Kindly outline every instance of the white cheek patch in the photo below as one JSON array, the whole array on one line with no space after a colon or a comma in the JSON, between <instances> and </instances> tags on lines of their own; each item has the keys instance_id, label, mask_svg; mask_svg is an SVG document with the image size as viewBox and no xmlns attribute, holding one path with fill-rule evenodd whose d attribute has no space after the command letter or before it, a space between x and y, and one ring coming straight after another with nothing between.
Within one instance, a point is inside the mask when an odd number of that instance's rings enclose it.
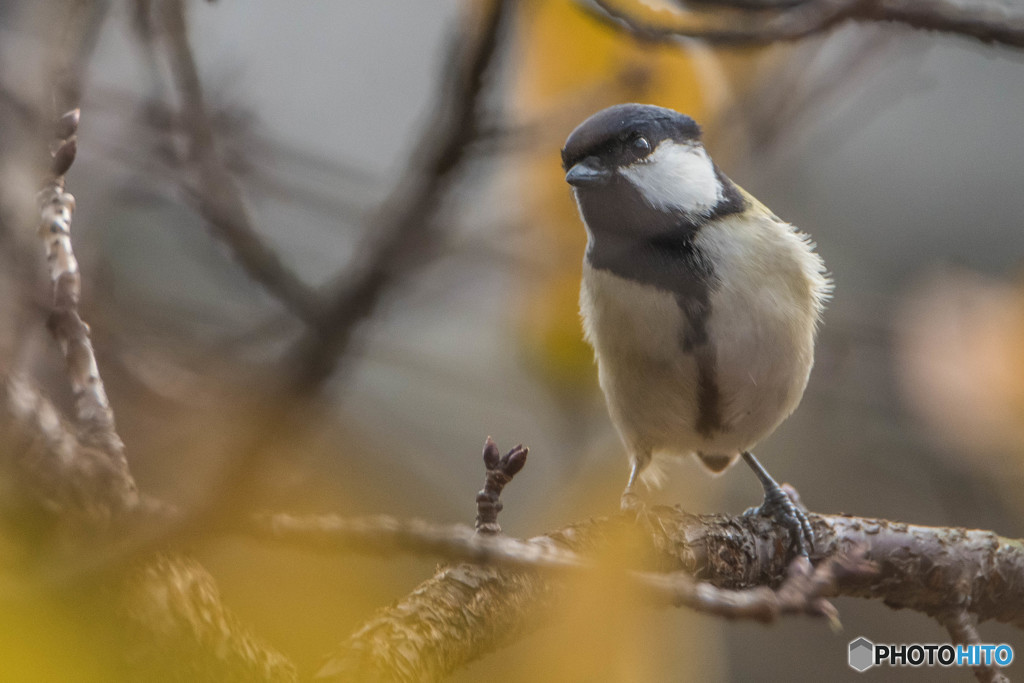
<instances>
[{"instance_id":1,"label":"white cheek patch","mask_svg":"<svg viewBox=\"0 0 1024 683\"><path fill-rule=\"evenodd\" d=\"M714 166L703 147L676 143L666 139L643 161L621 169L620 173L630 181L652 207L665 210L674 210L692 214L709 214L723 197L723 189L715 173Z\"/></svg>"}]
</instances>

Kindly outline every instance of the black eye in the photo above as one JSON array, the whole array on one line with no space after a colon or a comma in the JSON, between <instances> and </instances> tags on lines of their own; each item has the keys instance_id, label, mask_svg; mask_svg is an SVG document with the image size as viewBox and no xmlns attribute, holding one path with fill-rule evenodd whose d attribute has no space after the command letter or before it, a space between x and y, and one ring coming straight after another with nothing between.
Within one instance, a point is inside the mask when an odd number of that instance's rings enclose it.
<instances>
[{"instance_id":1,"label":"black eye","mask_svg":"<svg viewBox=\"0 0 1024 683\"><path fill-rule=\"evenodd\" d=\"M633 141L633 146L634 150L642 154L648 153L651 149L649 141L645 137L641 136L637 136Z\"/></svg>"}]
</instances>

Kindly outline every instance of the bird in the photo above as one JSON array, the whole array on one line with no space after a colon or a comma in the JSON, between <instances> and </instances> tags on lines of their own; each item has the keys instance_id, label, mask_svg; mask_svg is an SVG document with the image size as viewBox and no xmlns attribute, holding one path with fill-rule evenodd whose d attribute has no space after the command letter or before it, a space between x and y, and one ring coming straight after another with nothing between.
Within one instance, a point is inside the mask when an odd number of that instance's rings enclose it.
<instances>
[{"instance_id":1,"label":"bird","mask_svg":"<svg viewBox=\"0 0 1024 683\"><path fill-rule=\"evenodd\" d=\"M624 103L604 109L584 120L569 134L561 153L566 182L571 186L588 239L583 261L580 307L584 336L593 349L610 418L627 450L631 471L621 499L622 510L639 510L638 479L652 487L660 484L666 459L693 455L712 473L718 475L742 458L756 474L765 492L761 505L745 512L769 516L788 530L792 546L803 556L813 549L813 530L804 511L785 493L752 453L753 447L772 433L800 404L813 365L815 338L833 283L809 236L781 219L725 175L712 160L704 146L700 126L688 115L650 104Z\"/></svg>"}]
</instances>

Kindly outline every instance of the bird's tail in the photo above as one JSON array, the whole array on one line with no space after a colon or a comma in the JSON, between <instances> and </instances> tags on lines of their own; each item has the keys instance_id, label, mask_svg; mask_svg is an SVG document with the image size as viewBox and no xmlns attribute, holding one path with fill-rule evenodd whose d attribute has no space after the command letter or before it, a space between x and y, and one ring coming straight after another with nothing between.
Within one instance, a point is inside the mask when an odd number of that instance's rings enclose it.
<instances>
[{"instance_id":1,"label":"bird's tail","mask_svg":"<svg viewBox=\"0 0 1024 683\"><path fill-rule=\"evenodd\" d=\"M667 477L666 468L670 462L678 457L665 453L654 453L647 466L639 473L639 479L647 489L661 489ZM727 455L708 455L701 453L694 453L698 460L712 476L719 476L739 459L739 454Z\"/></svg>"}]
</instances>

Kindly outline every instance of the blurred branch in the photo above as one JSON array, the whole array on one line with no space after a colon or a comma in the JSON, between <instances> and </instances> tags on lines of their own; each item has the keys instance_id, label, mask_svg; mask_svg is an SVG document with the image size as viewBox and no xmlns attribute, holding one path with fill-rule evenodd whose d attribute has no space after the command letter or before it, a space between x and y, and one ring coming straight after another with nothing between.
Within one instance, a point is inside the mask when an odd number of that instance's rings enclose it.
<instances>
[{"instance_id":1,"label":"blurred branch","mask_svg":"<svg viewBox=\"0 0 1024 683\"><path fill-rule=\"evenodd\" d=\"M982 643L977 628L977 619L970 614L966 609L960 608L939 620L948 631L954 644L976 645ZM993 665L981 665L972 667L978 680L982 683L1009 683L1009 679L1004 675Z\"/></svg>"},{"instance_id":2,"label":"blurred branch","mask_svg":"<svg viewBox=\"0 0 1024 683\"><path fill-rule=\"evenodd\" d=\"M633 14L623 7L621 2L609 0L582 0L578 6L589 16L617 31L626 31L640 41L655 43L674 42L680 38L695 38L712 44L737 46L770 44L774 42L796 40L826 30L847 19L864 0L806 0L786 9L770 11L736 9L729 4L722 8L672 15L672 24L650 21Z\"/></svg>"},{"instance_id":3,"label":"blurred branch","mask_svg":"<svg viewBox=\"0 0 1024 683\"><path fill-rule=\"evenodd\" d=\"M88 553L58 557L56 562L33 562L27 575L31 581L75 574L94 562L97 557L122 559L131 541L128 522L164 521L174 510L148 497L141 498L131 475L93 349L90 328L80 317L81 277L70 234L76 199L66 191L65 176L76 158L79 117L81 55L91 47L91 40L74 40L84 32L94 37L109 3L78 0L66 6L64 41L51 51L50 79L59 111L70 103L72 109L58 118L53 130L52 160L38 198L40 215L38 234L45 249L54 298L48 325L62 352L75 401L75 421L72 425L28 380L0 373L0 459L4 531L29 532L32 559L44 560L34 513L42 512L59 526L69 526ZM105 601L104 608L123 609L130 626L123 632L142 646L131 662L136 665L149 657L160 677L167 676L170 664L178 671L188 670L206 680L296 680L294 665L253 638L221 604L212 579L196 563L163 558L152 565L130 588L122 585L117 600ZM116 517L118 534L101 537L85 532L112 529L109 522ZM5 565L12 569L8 551L13 548L5 537ZM93 578L120 580L117 570ZM122 565L108 562L102 566L111 571ZM6 591L15 584L5 577ZM167 658L153 657L154 653L169 654Z\"/></svg>"},{"instance_id":4,"label":"blurred branch","mask_svg":"<svg viewBox=\"0 0 1024 683\"><path fill-rule=\"evenodd\" d=\"M881 30L851 32L821 40L808 40L794 46L794 53L782 60L768 58L760 61L757 73L745 87L732 93L728 104L716 118L713 131L729 131L733 139L742 140L747 150L740 155L747 158L767 159L772 154L792 153L806 142L806 136L799 139L791 131L809 127L827 112L829 116L846 113L850 99L849 94L856 91L858 81L892 61L893 41ZM887 106L893 106L914 91L902 84L901 90L886 100ZM868 124L872 118L863 116L841 128L846 133ZM905 63L910 61L904 44L901 57ZM840 135L829 143L841 144ZM871 113L879 116L880 108Z\"/></svg>"},{"instance_id":5,"label":"blurred branch","mask_svg":"<svg viewBox=\"0 0 1024 683\"><path fill-rule=\"evenodd\" d=\"M173 520L174 510L145 496L139 505L125 494L120 472L98 448L82 445L54 407L25 379L0 376L0 466L3 470L2 509L6 521L13 520L18 528L28 526L26 512L44 511L54 521L71 529L78 540L86 540L86 555L59 556L60 566L32 564L31 578L36 582L85 575L103 581L112 580L110 609L119 611L132 680L163 680L173 671L178 680L258 681L291 681L297 678L294 666L282 655L255 637L223 604L213 579L196 561L165 554L144 562L123 580L117 570L99 573L95 569L116 569L122 565L108 560L125 558L124 541L134 541L128 533ZM105 528L117 512L119 535L100 537L83 532ZM99 567L89 565L100 559ZM129 524L143 524L137 529Z\"/></svg>"},{"instance_id":6,"label":"blurred branch","mask_svg":"<svg viewBox=\"0 0 1024 683\"><path fill-rule=\"evenodd\" d=\"M967 609L977 621L992 619L1024 628L1024 548L1021 543L986 531L916 526L873 519L811 514L816 536L815 570L788 563L786 534L766 519L750 516L690 515L677 508L656 507L647 512L645 523L639 526L628 516L592 519L528 541L471 534L469 527L418 527L389 520L305 520L298 524L276 524L275 537L313 546L385 552L428 552L459 561L476 554L474 561L490 564L447 567L393 606L378 614L341 645L317 675L342 680L373 675L400 680L439 677L539 626L558 602L566 573L593 570L590 560L628 527L642 546L629 553L638 566L623 568L623 576L660 604L676 604L733 618L775 619L778 615L799 612L835 617L824 597L849 596L879 599L890 607L912 609L943 621L952 610Z\"/></svg>"},{"instance_id":7,"label":"blurred branch","mask_svg":"<svg viewBox=\"0 0 1024 683\"><path fill-rule=\"evenodd\" d=\"M809 0L754 2L731 0L702 0L698 11L665 12L665 21L649 20L627 9L621 0L581 0L579 5L585 13L615 30L625 30L643 42L673 42L680 38L695 38L712 44L738 46L765 45L781 41L791 41L825 31L844 21L901 23L913 28L938 31L1017 48L1024 48L1024 8L992 0Z\"/></svg>"},{"instance_id":8,"label":"blurred branch","mask_svg":"<svg viewBox=\"0 0 1024 683\"><path fill-rule=\"evenodd\" d=\"M108 520L116 514L133 508L138 500L135 493L125 480L126 474L110 460L108 454L97 448L82 445L70 424L64 421L55 407L25 379L0 376L0 464L14 485L5 483L4 506L9 508L16 501L57 514L79 516L98 522Z\"/></svg>"},{"instance_id":9,"label":"blurred branch","mask_svg":"<svg viewBox=\"0 0 1024 683\"><path fill-rule=\"evenodd\" d=\"M902 23L914 28L949 33L977 39L985 43L1000 44L1017 48L1024 48L1024 9L1019 4L1003 3L992 0L877 0L877 4L869 5L864 12L864 19Z\"/></svg>"},{"instance_id":10,"label":"blurred branch","mask_svg":"<svg viewBox=\"0 0 1024 683\"><path fill-rule=\"evenodd\" d=\"M120 605L130 652L131 680L185 680L208 681L297 681L298 677L295 665L282 654L255 636L224 605L213 577L196 561L184 557L162 556L135 570L126 582Z\"/></svg>"},{"instance_id":11,"label":"blurred branch","mask_svg":"<svg viewBox=\"0 0 1024 683\"><path fill-rule=\"evenodd\" d=\"M466 31L453 37L440 99L413 156L406 174L367 231L373 241L349 272L340 274L334 285L319 293L301 281L254 229L237 186L216 147L214 128L204 104L204 95L188 37L182 0L163 0L162 18L182 110L182 121L188 136L191 161L195 164L198 178L193 189L201 213L229 247L249 275L308 324L307 334L293 352L300 387L313 388L329 377L347 350L356 326L372 313L384 292L423 264L444 233L434 220L439 206L474 142L480 137L483 124L482 101L488 74L499 48L515 4L504 0L490 1L475 36ZM144 41L149 32L141 31Z\"/></svg>"},{"instance_id":12,"label":"blurred branch","mask_svg":"<svg viewBox=\"0 0 1024 683\"><path fill-rule=\"evenodd\" d=\"M52 13L53 49L49 51L49 62L47 66L50 78L47 83L51 90L48 94L49 104L61 113L77 106L81 101L83 75L88 67L111 5L111 0L69 0L43 9L43 13Z\"/></svg>"},{"instance_id":13,"label":"blurred branch","mask_svg":"<svg viewBox=\"0 0 1024 683\"><path fill-rule=\"evenodd\" d=\"M183 0L160 0L162 24L167 39L171 65L180 99L181 122L188 137L190 160L194 163L197 176L191 191L198 203L199 210L219 238L227 244L249 276L305 321L315 325L319 319L316 293L285 265L279 255L255 230L239 189L218 152L213 126L205 106L205 97L188 37Z\"/></svg>"},{"instance_id":14,"label":"blurred branch","mask_svg":"<svg viewBox=\"0 0 1024 683\"><path fill-rule=\"evenodd\" d=\"M118 473L117 483L123 489L122 496L129 506L137 500L135 484L129 472L123 444L115 429L114 416L98 368L88 326L79 315L78 306L81 296L81 279L78 264L73 251L70 229L76 199L65 190L65 174L75 160L80 112L76 107L59 118L55 127L56 142L49 176L39 196L41 218L38 233L45 249L53 291L53 308L48 321L48 325L65 358L68 377L74 394L79 437L87 444L97 448L108 457Z\"/></svg>"},{"instance_id":15,"label":"blurred branch","mask_svg":"<svg viewBox=\"0 0 1024 683\"><path fill-rule=\"evenodd\" d=\"M559 594L556 585L534 572L503 571L489 566L461 564L443 568L437 575L391 607L380 612L340 645L315 674L314 680L359 681L416 681L437 680L480 656L512 643L540 627L545 620L540 613L557 611Z\"/></svg>"},{"instance_id":16,"label":"blurred branch","mask_svg":"<svg viewBox=\"0 0 1024 683\"><path fill-rule=\"evenodd\" d=\"M374 311L384 293L427 261L443 234L435 219L442 197L450 187L471 146L478 139L483 118L481 102L486 89L485 81L510 25L515 3L508 0L488 0L479 31L474 34L467 31L451 37L451 53L445 66L440 98L417 146L406 173L367 232L374 241L357 261L352 271L341 276L336 286L326 295L321 324L311 331L293 352L301 387L315 387L329 377L350 345L355 328Z\"/></svg>"}]
</instances>

